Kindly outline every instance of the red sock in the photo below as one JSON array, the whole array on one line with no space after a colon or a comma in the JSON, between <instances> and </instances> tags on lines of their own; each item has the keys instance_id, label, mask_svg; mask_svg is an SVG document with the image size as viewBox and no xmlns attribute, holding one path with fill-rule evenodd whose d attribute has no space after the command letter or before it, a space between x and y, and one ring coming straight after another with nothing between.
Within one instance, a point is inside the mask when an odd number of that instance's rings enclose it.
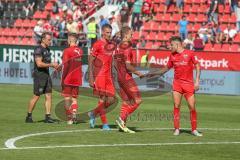
<instances>
[{"instance_id":1,"label":"red sock","mask_svg":"<svg viewBox=\"0 0 240 160\"><path fill-rule=\"evenodd\" d=\"M71 119L71 117L72 111L70 107L64 106L65 110L65 115L66 113L67 120Z\"/></svg>"},{"instance_id":2,"label":"red sock","mask_svg":"<svg viewBox=\"0 0 240 160\"><path fill-rule=\"evenodd\" d=\"M104 102L100 101L98 101L98 105L97 106L93 111L93 112L96 117L99 113L100 115L100 112L104 106Z\"/></svg>"},{"instance_id":3,"label":"red sock","mask_svg":"<svg viewBox=\"0 0 240 160\"><path fill-rule=\"evenodd\" d=\"M70 110L74 110L77 111L78 107L78 105L76 104L72 104L70 108L72 109Z\"/></svg>"},{"instance_id":4,"label":"red sock","mask_svg":"<svg viewBox=\"0 0 240 160\"><path fill-rule=\"evenodd\" d=\"M180 127L180 121L179 123L180 119L180 109L175 107L174 108L174 112L173 110L174 116L174 127L175 129L179 129Z\"/></svg>"},{"instance_id":5,"label":"red sock","mask_svg":"<svg viewBox=\"0 0 240 160\"><path fill-rule=\"evenodd\" d=\"M191 123L192 131L196 130L197 126L197 113L195 109L191 111L190 112L190 117Z\"/></svg>"},{"instance_id":6,"label":"red sock","mask_svg":"<svg viewBox=\"0 0 240 160\"><path fill-rule=\"evenodd\" d=\"M128 111L128 115L132 114L139 106L141 104L135 103L133 105L129 105Z\"/></svg>"},{"instance_id":7,"label":"red sock","mask_svg":"<svg viewBox=\"0 0 240 160\"><path fill-rule=\"evenodd\" d=\"M128 115L128 112L129 108L127 104L123 104L122 102L120 113L120 117L125 123Z\"/></svg>"},{"instance_id":8,"label":"red sock","mask_svg":"<svg viewBox=\"0 0 240 160\"><path fill-rule=\"evenodd\" d=\"M99 101L97 107L94 111L94 115L97 116L99 113L102 122L103 124L107 124L108 123L107 120L105 110L106 103L102 101Z\"/></svg>"}]
</instances>

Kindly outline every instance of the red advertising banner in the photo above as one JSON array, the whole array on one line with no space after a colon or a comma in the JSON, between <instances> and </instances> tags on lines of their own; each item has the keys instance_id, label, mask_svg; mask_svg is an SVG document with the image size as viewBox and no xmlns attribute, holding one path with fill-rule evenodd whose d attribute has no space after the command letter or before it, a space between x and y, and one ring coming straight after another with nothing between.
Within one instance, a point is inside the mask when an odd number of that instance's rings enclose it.
<instances>
[{"instance_id":1,"label":"red advertising banner","mask_svg":"<svg viewBox=\"0 0 240 160\"><path fill-rule=\"evenodd\" d=\"M231 71L240 71L240 53L234 52L235 53L217 52L195 52L196 56L197 56L201 66L201 69L206 70L212 70ZM149 64L155 66L163 66L167 64L169 55L171 54L170 51L150 50L149 51L145 50L138 50L136 54L138 56L136 57L137 63L141 63L141 59L144 55L148 54L147 59Z\"/></svg>"}]
</instances>

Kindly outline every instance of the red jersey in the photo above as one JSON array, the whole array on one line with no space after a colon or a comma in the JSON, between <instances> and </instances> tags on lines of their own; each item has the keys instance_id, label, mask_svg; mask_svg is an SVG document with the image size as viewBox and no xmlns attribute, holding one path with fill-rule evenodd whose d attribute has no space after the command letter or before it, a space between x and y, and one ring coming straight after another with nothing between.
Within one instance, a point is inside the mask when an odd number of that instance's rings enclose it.
<instances>
[{"instance_id":1,"label":"red jersey","mask_svg":"<svg viewBox=\"0 0 240 160\"><path fill-rule=\"evenodd\" d=\"M128 71L126 66L126 62L129 63L133 63L133 57L131 43L127 42L124 42L118 45L117 50L114 56L114 60L115 64L114 66L117 71L118 77L118 81L130 80L128 79L132 78L132 74Z\"/></svg>"},{"instance_id":2,"label":"red jersey","mask_svg":"<svg viewBox=\"0 0 240 160\"><path fill-rule=\"evenodd\" d=\"M94 70L93 73L95 78L102 77L112 77L112 56L115 50L116 45L113 43L104 39L99 39L101 40L96 41L93 46L92 48L91 55L95 57L95 59L93 63Z\"/></svg>"},{"instance_id":3,"label":"red jersey","mask_svg":"<svg viewBox=\"0 0 240 160\"><path fill-rule=\"evenodd\" d=\"M82 84L82 58L83 52L79 47L75 46L71 46L71 47L66 48L63 53L63 60L62 65L63 63L62 76L62 84L66 85L75 86L81 86Z\"/></svg>"},{"instance_id":4,"label":"red jersey","mask_svg":"<svg viewBox=\"0 0 240 160\"><path fill-rule=\"evenodd\" d=\"M179 81L179 80L184 83L184 82L193 83L193 73L194 65L198 63L199 63L196 56L195 56L193 52L188 50L185 50L181 53L172 53L169 58L169 60L167 66L169 68L174 68L174 81Z\"/></svg>"}]
</instances>

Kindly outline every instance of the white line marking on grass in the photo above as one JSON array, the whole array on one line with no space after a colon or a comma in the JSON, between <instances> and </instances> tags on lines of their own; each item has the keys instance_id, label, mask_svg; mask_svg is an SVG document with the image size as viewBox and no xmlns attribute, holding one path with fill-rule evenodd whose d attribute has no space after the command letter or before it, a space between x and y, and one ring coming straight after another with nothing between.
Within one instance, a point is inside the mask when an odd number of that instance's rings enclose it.
<instances>
[{"instance_id":1,"label":"white line marking on grass","mask_svg":"<svg viewBox=\"0 0 240 160\"><path fill-rule=\"evenodd\" d=\"M83 148L100 147L120 147L143 146L164 146L181 145L209 145L230 144L240 144L240 142L194 142L184 142L180 143L156 143L134 144L96 144L88 145L90 144L82 145L71 145L55 146L51 146L33 147L27 147L9 148L0 148L0 150L19 150L36 149L47 149L64 148Z\"/></svg>"},{"instance_id":2,"label":"white line marking on grass","mask_svg":"<svg viewBox=\"0 0 240 160\"><path fill-rule=\"evenodd\" d=\"M94 132L99 131L103 132L102 130L98 129L85 129L83 130L72 130L62 131L46 132L30 134L19 136L12 138L8 139L5 143L6 148L0 148L1 150L6 149L22 149L27 148L25 149L40 148L45 148L43 147L23 147L17 148L15 145L16 141L21 140L21 139L31 137L44 135L53 134L65 133L82 132ZM78 147L88 147L93 146L97 147L105 146L119 146L126 145L130 146L141 145L147 145L145 146L152 145L169 145L174 144L172 145L181 144L186 144L184 143L156 143L152 144L112 144L86 145L75 145ZM199 128L199 130L205 130L222 131L240 131L240 129L221 128ZM141 129L137 129L137 131L155 131L168 130L172 130L172 128L143 128ZM221 143L225 144L225 143L229 144L233 144L234 143L239 144L240 142L202 142L200 143L185 143L188 144L200 144L205 143L203 144L214 143ZM45 146L47 147L54 148L59 148L62 146ZM190 130L187 128L180 128L184 130ZM111 130L115 131L118 129L113 129ZM63 146L64 147L69 147L67 146ZM74 145L73 146L74 148Z\"/></svg>"}]
</instances>

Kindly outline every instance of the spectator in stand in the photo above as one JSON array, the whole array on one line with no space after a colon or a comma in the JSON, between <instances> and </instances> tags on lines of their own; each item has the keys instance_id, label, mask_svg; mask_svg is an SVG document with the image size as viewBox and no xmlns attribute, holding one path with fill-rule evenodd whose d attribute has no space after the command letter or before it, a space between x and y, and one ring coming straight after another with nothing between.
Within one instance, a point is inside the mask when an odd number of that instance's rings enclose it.
<instances>
[{"instance_id":1,"label":"spectator in stand","mask_svg":"<svg viewBox=\"0 0 240 160\"><path fill-rule=\"evenodd\" d=\"M83 32L84 30L84 26L82 22L84 21L84 18L82 17L80 17L77 22L78 24L79 32Z\"/></svg>"},{"instance_id":2,"label":"spectator in stand","mask_svg":"<svg viewBox=\"0 0 240 160\"><path fill-rule=\"evenodd\" d=\"M4 6L2 2L0 0L0 16L1 20L4 14Z\"/></svg>"},{"instance_id":3,"label":"spectator in stand","mask_svg":"<svg viewBox=\"0 0 240 160\"><path fill-rule=\"evenodd\" d=\"M202 51L204 48L205 43L204 42L197 33L196 36L193 42L194 46L194 50L198 51Z\"/></svg>"},{"instance_id":4,"label":"spectator in stand","mask_svg":"<svg viewBox=\"0 0 240 160\"><path fill-rule=\"evenodd\" d=\"M200 29L198 31L199 37L205 42L203 43L207 43L209 40L209 35L208 28L206 23L202 23L202 25Z\"/></svg>"},{"instance_id":5,"label":"spectator in stand","mask_svg":"<svg viewBox=\"0 0 240 160\"><path fill-rule=\"evenodd\" d=\"M80 7L76 6L73 6L73 20L77 22L79 18L83 16L82 12L81 11Z\"/></svg>"},{"instance_id":6,"label":"spectator in stand","mask_svg":"<svg viewBox=\"0 0 240 160\"><path fill-rule=\"evenodd\" d=\"M66 39L67 37L67 35L66 22L67 24L66 20L66 16L63 16L60 20L59 27L58 25L59 34L59 38L62 39Z\"/></svg>"},{"instance_id":7,"label":"spectator in stand","mask_svg":"<svg viewBox=\"0 0 240 160\"><path fill-rule=\"evenodd\" d=\"M108 24L109 24L108 20L103 17L105 16L101 15L100 16L100 20L99 25L101 29L103 25Z\"/></svg>"},{"instance_id":8,"label":"spectator in stand","mask_svg":"<svg viewBox=\"0 0 240 160\"><path fill-rule=\"evenodd\" d=\"M146 44L146 40L144 35L143 34L140 38L140 46L138 47L142 48L145 48Z\"/></svg>"},{"instance_id":9,"label":"spectator in stand","mask_svg":"<svg viewBox=\"0 0 240 160\"><path fill-rule=\"evenodd\" d=\"M28 4L27 8L31 11L33 11L36 4L37 4L37 0L28 0Z\"/></svg>"},{"instance_id":10,"label":"spectator in stand","mask_svg":"<svg viewBox=\"0 0 240 160\"><path fill-rule=\"evenodd\" d=\"M214 32L213 31L214 27L213 23L208 23L208 28L207 32L208 34L207 33L208 38L208 42L215 43L215 39Z\"/></svg>"},{"instance_id":11,"label":"spectator in stand","mask_svg":"<svg viewBox=\"0 0 240 160\"><path fill-rule=\"evenodd\" d=\"M184 4L184 0L176 0L176 6L178 9L179 14L182 14L182 12Z\"/></svg>"},{"instance_id":12,"label":"spectator in stand","mask_svg":"<svg viewBox=\"0 0 240 160\"><path fill-rule=\"evenodd\" d=\"M223 34L219 25L218 24L214 24L214 27L212 29L212 34L215 42L217 43L221 43L222 41Z\"/></svg>"},{"instance_id":13,"label":"spectator in stand","mask_svg":"<svg viewBox=\"0 0 240 160\"><path fill-rule=\"evenodd\" d=\"M137 0L127 0L127 4L130 14L132 13L133 6L134 4Z\"/></svg>"},{"instance_id":14,"label":"spectator in stand","mask_svg":"<svg viewBox=\"0 0 240 160\"><path fill-rule=\"evenodd\" d=\"M89 40L91 44L92 47L93 45L97 40L98 26L95 20L95 17L91 17L89 20L89 23L87 25L87 33L88 31L87 37Z\"/></svg>"},{"instance_id":15,"label":"spectator in stand","mask_svg":"<svg viewBox=\"0 0 240 160\"><path fill-rule=\"evenodd\" d=\"M132 20L131 24L134 31L138 30L139 31L141 26L141 22L140 18L142 9L143 1L141 0L136 0L133 6Z\"/></svg>"},{"instance_id":16,"label":"spectator in stand","mask_svg":"<svg viewBox=\"0 0 240 160\"><path fill-rule=\"evenodd\" d=\"M43 25L44 32L50 32L51 34L52 30L52 25L50 24L51 16L52 15L48 14L47 17L46 21Z\"/></svg>"},{"instance_id":17,"label":"spectator in stand","mask_svg":"<svg viewBox=\"0 0 240 160\"><path fill-rule=\"evenodd\" d=\"M208 13L208 21L211 22L218 23L218 12L219 12L218 8L219 4L218 0L211 0L210 7Z\"/></svg>"},{"instance_id":18,"label":"spectator in stand","mask_svg":"<svg viewBox=\"0 0 240 160\"><path fill-rule=\"evenodd\" d=\"M172 4L173 0L165 0L164 15L166 13L170 5Z\"/></svg>"},{"instance_id":19,"label":"spectator in stand","mask_svg":"<svg viewBox=\"0 0 240 160\"><path fill-rule=\"evenodd\" d=\"M238 4L236 8L236 19L237 25L236 23L237 27L239 33L240 31L240 1L238 1Z\"/></svg>"},{"instance_id":20,"label":"spectator in stand","mask_svg":"<svg viewBox=\"0 0 240 160\"><path fill-rule=\"evenodd\" d=\"M112 19L114 18L109 18L109 24L111 25L112 29L112 37L117 33L120 31L118 26L117 23Z\"/></svg>"},{"instance_id":21,"label":"spectator in stand","mask_svg":"<svg viewBox=\"0 0 240 160\"><path fill-rule=\"evenodd\" d=\"M187 26L189 23L187 20L185 15L183 15L182 18L178 23L179 27L180 25L179 32L180 36L183 42L187 37L188 33Z\"/></svg>"},{"instance_id":22,"label":"spectator in stand","mask_svg":"<svg viewBox=\"0 0 240 160\"><path fill-rule=\"evenodd\" d=\"M66 27L68 32L70 33L74 33L78 34L79 32L78 23L72 20L74 19L71 17L67 19L69 20L68 21Z\"/></svg>"},{"instance_id":23,"label":"spectator in stand","mask_svg":"<svg viewBox=\"0 0 240 160\"><path fill-rule=\"evenodd\" d=\"M52 13L54 14L58 14L59 13L59 9L58 5L56 1L53 2Z\"/></svg>"},{"instance_id":24,"label":"spectator in stand","mask_svg":"<svg viewBox=\"0 0 240 160\"><path fill-rule=\"evenodd\" d=\"M110 17L109 15L108 19L111 18L114 20L112 21L116 21L115 12L116 11L112 11L110 14Z\"/></svg>"},{"instance_id":25,"label":"spectator in stand","mask_svg":"<svg viewBox=\"0 0 240 160\"><path fill-rule=\"evenodd\" d=\"M229 24L225 30L224 31L225 42L228 43L229 41L232 42L234 37L235 37L237 33L237 29L236 29Z\"/></svg>"},{"instance_id":26,"label":"spectator in stand","mask_svg":"<svg viewBox=\"0 0 240 160\"><path fill-rule=\"evenodd\" d=\"M188 34L188 36L183 42L184 49L185 48L189 50L193 50L194 46L194 39L192 35L193 34Z\"/></svg>"},{"instance_id":27,"label":"spectator in stand","mask_svg":"<svg viewBox=\"0 0 240 160\"><path fill-rule=\"evenodd\" d=\"M229 4L231 7L231 12L234 13L235 13L238 5L238 1L240 0L228 0Z\"/></svg>"},{"instance_id":28,"label":"spectator in stand","mask_svg":"<svg viewBox=\"0 0 240 160\"><path fill-rule=\"evenodd\" d=\"M37 24L34 28L34 38L36 42L37 45L41 40L41 37L44 31L43 27L43 23L40 19L37 23Z\"/></svg>"},{"instance_id":29,"label":"spectator in stand","mask_svg":"<svg viewBox=\"0 0 240 160\"><path fill-rule=\"evenodd\" d=\"M143 16L147 18L148 19L150 19L152 16L152 10L153 4L152 0L145 0L143 3L142 10Z\"/></svg>"},{"instance_id":30,"label":"spectator in stand","mask_svg":"<svg viewBox=\"0 0 240 160\"><path fill-rule=\"evenodd\" d=\"M125 6L124 5L120 11L118 21L119 29L120 29L125 26L129 26L130 13L128 8Z\"/></svg>"}]
</instances>

